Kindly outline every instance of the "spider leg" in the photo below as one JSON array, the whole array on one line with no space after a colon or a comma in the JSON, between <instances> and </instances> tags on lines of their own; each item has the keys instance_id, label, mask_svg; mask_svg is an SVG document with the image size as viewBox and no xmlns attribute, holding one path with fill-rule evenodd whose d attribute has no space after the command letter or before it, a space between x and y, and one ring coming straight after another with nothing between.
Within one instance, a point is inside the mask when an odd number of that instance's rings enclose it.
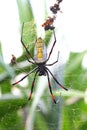
<instances>
[{"instance_id":1,"label":"spider leg","mask_svg":"<svg viewBox=\"0 0 87 130\"><path fill-rule=\"evenodd\" d=\"M56 42L56 38L55 31L53 29L54 38L54 42L50 51L48 56L47 61L48 61L51 55Z\"/></svg>"},{"instance_id":2,"label":"spider leg","mask_svg":"<svg viewBox=\"0 0 87 130\"><path fill-rule=\"evenodd\" d=\"M46 64L46 66L51 66L58 62L59 56L59 50L58 53L57 60L54 62L50 64Z\"/></svg>"},{"instance_id":3,"label":"spider leg","mask_svg":"<svg viewBox=\"0 0 87 130\"><path fill-rule=\"evenodd\" d=\"M49 72L55 81L59 86L67 91L69 89L66 88L58 82L58 81L54 76L50 70L46 67L46 68Z\"/></svg>"},{"instance_id":4,"label":"spider leg","mask_svg":"<svg viewBox=\"0 0 87 130\"><path fill-rule=\"evenodd\" d=\"M23 77L18 81L12 84L12 85L16 85L17 84L23 80L32 73L37 70L37 67L35 68Z\"/></svg>"},{"instance_id":5,"label":"spider leg","mask_svg":"<svg viewBox=\"0 0 87 130\"><path fill-rule=\"evenodd\" d=\"M26 51L33 61L34 61L34 58L32 57L30 52L29 52L22 39L23 34L23 30L24 24L23 22L22 29L21 38L21 42Z\"/></svg>"},{"instance_id":6,"label":"spider leg","mask_svg":"<svg viewBox=\"0 0 87 130\"><path fill-rule=\"evenodd\" d=\"M28 55L25 55L27 59L28 62L34 64L35 64L33 61L29 60L30 59L26 56Z\"/></svg>"},{"instance_id":7,"label":"spider leg","mask_svg":"<svg viewBox=\"0 0 87 130\"><path fill-rule=\"evenodd\" d=\"M39 72L37 71L36 71L32 84L30 95L28 99L29 101L31 99L33 91L35 81L37 73Z\"/></svg>"},{"instance_id":8,"label":"spider leg","mask_svg":"<svg viewBox=\"0 0 87 130\"><path fill-rule=\"evenodd\" d=\"M49 73L46 71L47 75L49 88L53 102L56 104L60 101L58 99L56 102L54 95L53 95L51 86L49 77Z\"/></svg>"}]
</instances>

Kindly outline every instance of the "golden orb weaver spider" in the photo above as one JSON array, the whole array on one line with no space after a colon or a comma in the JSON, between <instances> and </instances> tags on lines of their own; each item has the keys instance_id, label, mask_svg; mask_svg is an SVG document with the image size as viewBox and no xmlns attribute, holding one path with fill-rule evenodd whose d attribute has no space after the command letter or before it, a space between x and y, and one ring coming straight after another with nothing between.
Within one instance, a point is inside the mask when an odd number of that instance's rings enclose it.
<instances>
[{"instance_id":1,"label":"golden orb weaver spider","mask_svg":"<svg viewBox=\"0 0 87 130\"><path fill-rule=\"evenodd\" d=\"M32 57L29 51L25 45L22 39L23 31L24 24L23 22L22 31L21 38L21 42L26 51L31 58L33 60L31 61L28 59L27 58L28 62L29 62L36 65L37 66L22 78L18 81L12 84L13 85L15 85L22 81L24 79L32 73L35 72L34 78L32 83L31 90L30 94L29 99L30 100L32 96L34 85L37 74L40 76L45 75L43 76L47 76L48 80L48 84L52 99L56 105L57 101L56 102L55 98L52 92L50 80L49 75L50 72L50 74L53 78L56 83L62 88L66 90L68 90L68 89L61 85L58 81L54 76L52 73L46 66L51 66L58 62L58 57L56 61L50 64L46 64L49 59L51 55L56 42L56 38L54 29L53 28L54 42L51 49L49 54L47 58L47 51L44 43L43 42L42 38L40 36L36 41L34 51L34 58ZM59 52L58 55L59 57Z\"/></svg>"}]
</instances>

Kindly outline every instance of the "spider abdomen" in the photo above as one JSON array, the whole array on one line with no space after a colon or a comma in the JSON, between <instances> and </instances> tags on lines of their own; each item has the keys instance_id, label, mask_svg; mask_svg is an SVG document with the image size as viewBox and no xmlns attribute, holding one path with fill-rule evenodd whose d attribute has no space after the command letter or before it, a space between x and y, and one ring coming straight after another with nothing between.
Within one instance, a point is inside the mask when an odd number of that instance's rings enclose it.
<instances>
[{"instance_id":1,"label":"spider abdomen","mask_svg":"<svg viewBox=\"0 0 87 130\"><path fill-rule=\"evenodd\" d=\"M43 51L41 47L40 47L36 50L38 51L37 55L38 59L42 59L43 57Z\"/></svg>"},{"instance_id":2,"label":"spider abdomen","mask_svg":"<svg viewBox=\"0 0 87 130\"><path fill-rule=\"evenodd\" d=\"M42 38L40 36L36 41L35 45L34 54L34 59L36 63L44 63L47 59L47 53L45 45L43 42Z\"/></svg>"}]
</instances>

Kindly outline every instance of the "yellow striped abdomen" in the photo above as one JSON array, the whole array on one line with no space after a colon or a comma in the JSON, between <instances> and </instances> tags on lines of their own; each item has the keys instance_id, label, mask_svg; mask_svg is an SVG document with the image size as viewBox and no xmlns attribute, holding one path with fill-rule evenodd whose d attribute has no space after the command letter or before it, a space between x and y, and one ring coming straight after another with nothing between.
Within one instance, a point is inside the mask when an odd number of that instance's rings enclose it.
<instances>
[{"instance_id":1,"label":"yellow striped abdomen","mask_svg":"<svg viewBox=\"0 0 87 130\"><path fill-rule=\"evenodd\" d=\"M41 63L45 61L46 61L46 53L47 55L45 44L43 42L42 38L40 36L36 41L34 53L35 60L37 63Z\"/></svg>"},{"instance_id":2,"label":"yellow striped abdomen","mask_svg":"<svg viewBox=\"0 0 87 130\"><path fill-rule=\"evenodd\" d=\"M37 55L38 59L39 59L43 58L43 51L41 47L39 48L38 49Z\"/></svg>"},{"instance_id":3,"label":"yellow striped abdomen","mask_svg":"<svg viewBox=\"0 0 87 130\"><path fill-rule=\"evenodd\" d=\"M41 38L38 38L36 43L37 55L38 60L43 58L43 42Z\"/></svg>"}]
</instances>

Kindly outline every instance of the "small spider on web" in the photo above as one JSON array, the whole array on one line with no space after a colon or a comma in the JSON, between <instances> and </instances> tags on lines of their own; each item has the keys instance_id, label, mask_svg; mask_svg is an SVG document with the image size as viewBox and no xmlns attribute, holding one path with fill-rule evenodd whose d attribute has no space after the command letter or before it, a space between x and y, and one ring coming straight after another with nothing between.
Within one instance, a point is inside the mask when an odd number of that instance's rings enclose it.
<instances>
[{"instance_id":1,"label":"small spider on web","mask_svg":"<svg viewBox=\"0 0 87 130\"><path fill-rule=\"evenodd\" d=\"M62 10L61 12L59 5L61 1L62 3L62 0L57 0L57 4L56 2L52 7L51 5L50 10L54 13L52 14L56 14L59 10L62 14Z\"/></svg>"},{"instance_id":2,"label":"small spider on web","mask_svg":"<svg viewBox=\"0 0 87 130\"><path fill-rule=\"evenodd\" d=\"M30 94L28 99L30 100L32 96L34 86L35 82L35 81L37 74L40 76L47 76L49 89L51 94L52 100L53 100L55 104L59 101L56 101L52 91L50 80L49 75L50 74L56 83L62 88L66 90L69 90L62 85L61 84L47 67L47 66L51 66L57 63L58 61L59 53L58 51L58 55L57 60L50 64L47 64L47 62L50 58L51 55L56 42L56 37L54 28L52 29L54 38L54 41L48 56L47 58L47 49L44 43L42 38L40 37L36 39L34 50L34 57L32 57L32 56L28 49L25 45L22 39L23 33L24 24L23 22L22 31L21 38L21 42L26 51L26 52L30 57L32 60L32 61L28 59L28 56L27 58L28 62L33 64L37 66L22 78L18 81L12 84L12 85L16 85L17 84L23 80L27 77L32 73L35 72L34 78L32 83L31 90Z\"/></svg>"},{"instance_id":3,"label":"small spider on web","mask_svg":"<svg viewBox=\"0 0 87 130\"><path fill-rule=\"evenodd\" d=\"M16 59L15 55L12 54L12 57L10 63L12 65L16 64Z\"/></svg>"},{"instance_id":4,"label":"small spider on web","mask_svg":"<svg viewBox=\"0 0 87 130\"><path fill-rule=\"evenodd\" d=\"M43 23L42 26L43 28L44 26L45 31L48 30L52 30L56 27L53 26L53 23L56 17L54 15L52 19L52 17L49 17L45 20L47 21Z\"/></svg>"}]
</instances>

